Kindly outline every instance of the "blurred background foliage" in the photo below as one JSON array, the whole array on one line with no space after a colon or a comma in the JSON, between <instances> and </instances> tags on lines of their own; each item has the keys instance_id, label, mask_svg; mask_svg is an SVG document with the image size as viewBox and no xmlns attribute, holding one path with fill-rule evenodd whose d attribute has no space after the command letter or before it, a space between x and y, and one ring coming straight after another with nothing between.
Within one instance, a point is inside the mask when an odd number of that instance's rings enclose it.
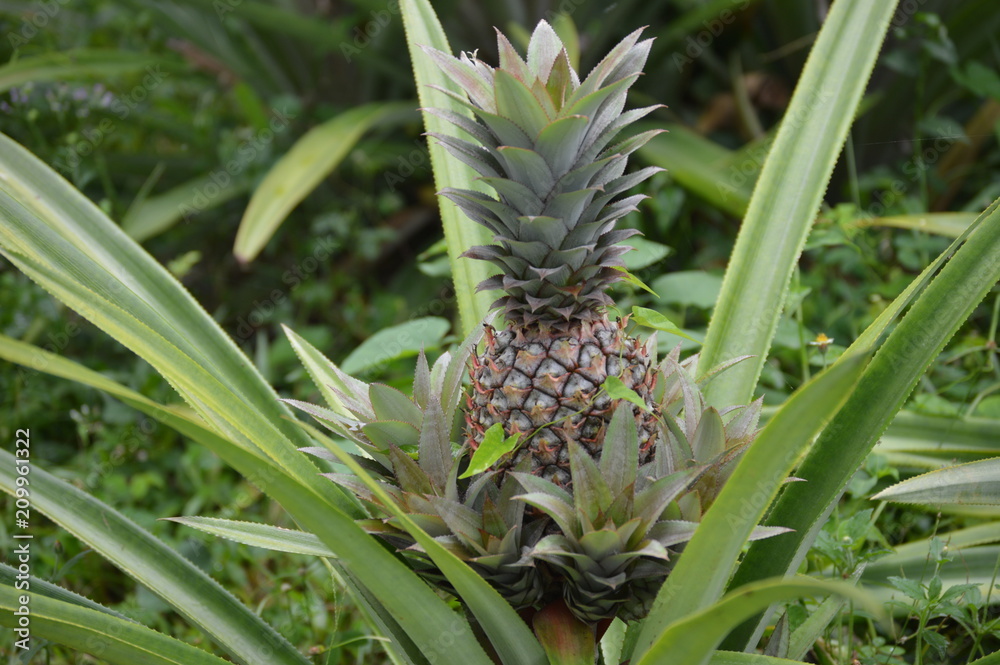
<instances>
[{"instance_id":1,"label":"blurred background foliage","mask_svg":"<svg viewBox=\"0 0 1000 665\"><path fill-rule=\"evenodd\" d=\"M0 13L0 129L57 169L177 275L285 397L315 398L279 326L285 322L345 368L394 385L408 386L416 349L445 346L455 311L426 149L398 6L393 0L76 0L4 0ZM767 403L776 404L840 352L1000 191L1000 43L1000 17L991 0L903 0L802 259L761 385ZM654 307L699 338L708 320L747 199L829 2L825 0L648 0L467 3L452 0L433 3L456 50L476 50L488 63L496 60L493 25L526 39L530 27L545 17L577 45L582 71L624 34L643 24L656 41L645 76L635 85L632 105L665 104L650 121L671 130L640 153L640 160L668 168L643 186L650 199L625 221L644 232L628 265L657 295L627 286L618 288L619 308ZM204 567L319 662L381 662L381 651L319 561L269 553L198 535L157 518L192 513L279 523L288 519L213 455L100 393L3 362L0 366L0 441L11 441L15 428L31 427L34 462L116 506ZM0 260L0 333L64 354L162 402L175 399L159 375ZM911 415L1000 419L1000 375L995 342L1000 299L992 295L954 339L909 401ZM866 514L867 499L908 467L876 454L857 479L810 560L812 567L843 566L862 552L977 523L973 515L936 515L895 507ZM200 639L150 594L74 541L39 522L36 572L189 642ZM251 233L249 199L274 167L280 191L303 186L306 192L256 231L256 250L233 252L238 232ZM899 662L906 649L883 635L854 654L864 662ZM387 333L405 341L399 359L373 365L371 351ZM969 652L969 639L957 619L940 626L955 655ZM87 657L46 646L39 662L94 662ZM297 158L278 164L293 147L311 149L323 168ZM828 662L841 662L842 636L828 640ZM5 504L0 541L6 548L13 507ZM336 126L342 113L371 104Z\"/></svg>"}]
</instances>

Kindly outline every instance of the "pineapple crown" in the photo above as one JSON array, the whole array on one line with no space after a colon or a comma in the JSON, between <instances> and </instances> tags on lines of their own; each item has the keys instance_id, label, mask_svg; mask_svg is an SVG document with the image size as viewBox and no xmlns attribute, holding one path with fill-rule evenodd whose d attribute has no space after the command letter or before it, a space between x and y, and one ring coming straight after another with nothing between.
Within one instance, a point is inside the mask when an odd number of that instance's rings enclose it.
<instances>
[{"instance_id":1,"label":"pineapple crown","mask_svg":"<svg viewBox=\"0 0 1000 665\"><path fill-rule=\"evenodd\" d=\"M462 256L491 262L501 271L478 285L479 290L501 290L506 293L494 303L513 325L564 328L576 322L601 318L603 308L613 304L605 289L624 278L622 255L631 248L621 243L639 231L615 228L615 223L645 197L620 195L661 169L652 166L624 176L628 156L661 130L651 130L612 144L622 129L656 109L656 105L623 113L628 90L640 75L653 40L639 41L639 29L617 44L582 82L570 62L568 51L549 24L542 20L532 34L525 62L504 35L498 31L499 67L494 68L465 52L458 58L430 48L424 49L446 75L463 89L465 97L443 90L470 110L474 118L441 109L427 109L457 126L474 140L431 133L455 157L472 167L495 192L497 197L466 189L447 188L440 192L492 233L496 244L472 247Z\"/></svg>"}]
</instances>

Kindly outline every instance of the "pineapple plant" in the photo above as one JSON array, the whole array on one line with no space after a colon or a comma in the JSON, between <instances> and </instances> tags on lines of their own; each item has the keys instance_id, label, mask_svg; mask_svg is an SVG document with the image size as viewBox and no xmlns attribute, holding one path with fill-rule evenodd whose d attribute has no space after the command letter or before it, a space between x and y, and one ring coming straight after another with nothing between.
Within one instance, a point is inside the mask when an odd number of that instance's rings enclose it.
<instances>
[{"instance_id":1,"label":"pineapple plant","mask_svg":"<svg viewBox=\"0 0 1000 665\"><path fill-rule=\"evenodd\" d=\"M357 497L370 515L358 523L396 549L425 580L445 592L458 595L411 532L402 513L480 574L521 614L538 622L570 619L595 630L617 616L627 621L645 616L675 557L720 489L731 465L755 435L761 402L720 412L706 404L699 391L725 365L695 381L696 355L681 362L679 347L657 363L655 334L645 341L629 334L626 320L610 321L608 287L623 278L624 241L636 232L614 227L643 197L621 195L658 169L623 175L628 156L656 132L615 142L620 130L653 108L623 112L627 90L638 76L651 45L633 32L581 82L555 32L542 21L531 37L526 62L499 33L500 68L494 69L465 53L459 58L428 49L441 68L464 87L474 119L438 110L477 142L435 134L454 156L472 165L497 196L453 188L441 192L493 233L497 244L470 248L465 256L495 263L501 272L479 286L504 293L495 303L506 323L499 331L487 322L432 365L420 353L411 397L386 385L359 381L332 365L339 410L290 401L354 446L365 477L335 472L327 476ZM475 454L496 428L516 446L483 468L476 467ZM613 398L605 386L613 376L631 392L631 399ZM336 462L333 443L305 451ZM471 385L463 400L462 378L467 367ZM782 531L758 528L757 538Z\"/></svg>"},{"instance_id":2,"label":"pineapple plant","mask_svg":"<svg viewBox=\"0 0 1000 665\"><path fill-rule=\"evenodd\" d=\"M649 347L626 333L624 321L609 321L609 286L626 277L622 255L631 248L621 243L638 232L614 227L644 196L624 196L628 189L660 170L654 166L624 175L629 155L658 133L655 129L618 141L621 130L657 107L623 112L629 88L641 74L652 40L640 40L641 29L627 36L581 81L555 31L543 20L531 35L526 62L498 31L499 68L494 68L465 53L459 58L427 48L437 65L467 93L462 100L476 119L434 110L467 134L470 140L432 133L454 157L470 165L496 194L450 188L441 192L492 234L496 244L470 248L463 256L493 263L500 271L478 287L504 293L493 305L501 309L507 325L500 332L487 326L485 349L471 363L472 386L466 409L466 437L472 449L479 447L489 427L500 422L506 436L518 435L521 446L500 464L508 470L527 460L532 473L567 487L571 481L569 442L579 444L595 459L600 457L604 435L617 403L601 389L608 377L617 377L651 407L636 414L642 463L650 461L655 453L656 419L653 396L656 378Z\"/></svg>"}]
</instances>

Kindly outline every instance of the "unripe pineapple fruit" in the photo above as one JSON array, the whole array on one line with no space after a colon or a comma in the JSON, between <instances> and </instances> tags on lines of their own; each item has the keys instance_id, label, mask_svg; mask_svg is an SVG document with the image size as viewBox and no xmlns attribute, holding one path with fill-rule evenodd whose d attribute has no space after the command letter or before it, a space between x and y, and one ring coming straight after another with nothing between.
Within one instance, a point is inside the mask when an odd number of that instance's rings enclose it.
<instances>
[{"instance_id":1,"label":"unripe pineapple fruit","mask_svg":"<svg viewBox=\"0 0 1000 665\"><path fill-rule=\"evenodd\" d=\"M609 321L607 287L625 277L621 256L631 248L622 244L636 230L614 228L617 221L645 197L622 194L660 169L653 167L623 176L628 156L658 132L650 131L619 141L619 131L656 107L623 112L628 89L640 74L652 40L639 41L638 30L616 45L581 83L566 49L550 26L542 21L532 34L525 62L502 34L498 33L499 68L493 68L467 53L458 58L428 49L440 68L462 88L474 119L444 111L435 111L464 131L473 141L434 135L455 157L472 166L495 192L495 197L471 190L447 189L442 192L476 222L488 228L497 244L471 248L463 256L492 262L501 272L478 285L481 290L500 290L505 294L494 303L506 318L506 328L498 332L489 328L484 352L472 362L472 386L466 413L468 443L476 449L490 425L501 422L506 435L520 434L521 444L514 454L498 464L503 470L530 458L531 472L565 486L570 483L568 443L579 442L595 459L600 457L606 427L616 404L601 387L609 377L617 377L651 407L635 416L641 439L640 462L649 461L655 449L656 415L652 394L656 377L646 345L625 333L623 324Z\"/></svg>"}]
</instances>

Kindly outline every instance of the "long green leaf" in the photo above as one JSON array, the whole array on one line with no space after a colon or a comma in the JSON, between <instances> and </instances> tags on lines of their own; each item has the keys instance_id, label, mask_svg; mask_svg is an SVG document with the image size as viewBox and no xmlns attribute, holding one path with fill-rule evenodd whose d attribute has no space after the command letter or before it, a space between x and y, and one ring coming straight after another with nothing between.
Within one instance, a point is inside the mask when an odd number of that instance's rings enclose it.
<instances>
[{"instance_id":1,"label":"long green leaf","mask_svg":"<svg viewBox=\"0 0 1000 665\"><path fill-rule=\"evenodd\" d=\"M87 608L114 616L127 621L133 621L120 613L97 603L92 600L45 580L29 575L27 580L31 593ZM0 586L16 587L18 582L25 582L23 575L18 569L6 564L0 563ZM17 579L20 574L22 579Z\"/></svg>"},{"instance_id":2,"label":"long green leaf","mask_svg":"<svg viewBox=\"0 0 1000 665\"><path fill-rule=\"evenodd\" d=\"M944 504L973 504L1000 505L1000 457L944 468L914 477L893 485L873 496L872 500L882 500L901 503L914 503L934 506Z\"/></svg>"},{"instance_id":3,"label":"long green leaf","mask_svg":"<svg viewBox=\"0 0 1000 665\"><path fill-rule=\"evenodd\" d=\"M264 247L291 211L330 174L351 151L365 132L376 126L410 118L414 108L409 102L394 103L374 103L358 107L342 113L305 133L293 146L269 171L253 194L242 219L235 241L234 253L241 262L251 262Z\"/></svg>"},{"instance_id":4,"label":"long green leaf","mask_svg":"<svg viewBox=\"0 0 1000 665\"><path fill-rule=\"evenodd\" d=\"M891 465L934 469L958 462L967 462L989 457L1000 456L1000 420L977 417L951 418L935 416L926 416L900 410L873 450L886 457Z\"/></svg>"},{"instance_id":5,"label":"long green leaf","mask_svg":"<svg viewBox=\"0 0 1000 665\"><path fill-rule=\"evenodd\" d=\"M661 590L639 636L636 653L643 654L666 627L712 604L721 596L743 547L804 450L847 398L863 368L866 356L857 354L833 366L813 379L791 397L766 426L746 452L699 526Z\"/></svg>"},{"instance_id":6,"label":"long green leaf","mask_svg":"<svg viewBox=\"0 0 1000 665\"><path fill-rule=\"evenodd\" d=\"M177 186L170 190L144 200L128 210L122 221L122 227L128 235L138 242L143 242L169 229L187 215L211 209L245 193L251 187L248 180L231 177L227 173L224 178L215 174L211 174L199 177Z\"/></svg>"},{"instance_id":7,"label":"long green leaf","mask_svg":"<svg viewBox=\"0 0 1000 665\"><path fill-rule=\"evenodd\" d=\"M652 665L669 662L673 665L701 665L709 661L713 651L730 629L748 617L762 610L772 603L817 594L838 594L854 600L877 616L881 615L881 608L870 596L848 584L803 578L792 580L775 579L763 581L735 590L713 605L693 613L689 607L682 611L686 616L673 623L661 633L651 647L636 661L638 665Z\"/></svg>"},{"instance_id":8,"label":"long green leaf","mask_svg":"<svg viewBox=\"0 0 1000 665\"><path fill-rule=\"evenodd\" d=\"M271 662L303 665L309 662L275 631L201 570L110 506L35 466L29 476L32 506L89 545L129 575L166 600L241 663L252 664ZM15 457L5 450L0 450L0 489L12 496L16 488ZM267 661L261 659L260 653L272 653Z\"/></svg>"},{"instance_id":9,"label":"long green leaf","mask_svg":"<svg viewBox=\"0 0 1000 665\"><path fill-rule=\"evenodd\" d=\"M952 238L958 237L974 222L977 217L976 213L960 212L945 212L941 213L929 213L873 218L859 220L855 225L859 227L888 227L920 231Z\"/></svg>"},{"instance_id":10,"label":"long green leaf","mask_svg":"<svg viewBox=\"0 0 1000 665\"><path fill-rule=\"evenodd\" d=\"M825 518L849 481L912 391L929 365L1000 277L1000 203L998 199L981 215L963 243L919 297L879 349L847 403L822 434L794 474L807 482L794 483L785 488L768 517L767 524L784 526L795 530L794 534L752 544L733 579L733 587L761 579L794 572L815 538ZM756 627L744 626L726 642L727 648L740 649L755 643L763 629L763 621L758 621ZM894 317L879 317L851 348L861 343L870 346ZM922 281L931 274L929 268L916 282ZM950 248L938 261L951 254ZM915 292L912 284L907 293Z\"/></svg>"},{"instance_id":11,"label":"long green leaf","mask_svg":"<svg viewBox=\"0 0 1000 665\"><path fill-rule=\"evenodd\" d=\"M33 639L42 638L77 649L114 665L224 665L228 662L205 651L159 633L137 623L94 609L28 592L30 617L30 638L25 644L29 646ZM0 625L17 629L19 617L14 614L20 607L19 598L27 593L7 585L0 585Z\"/></svg>"},{"instance_id":12,"label":"long green leaf","mask_svg":"<svg viewBox=\"0 0 1000 665\"><path fill-rule=\"evenodd\" d=\"M173 517L165 519L198 529L210 534L247 545L277 551L310 556L335 557L334 553L328 548L313 534L264 524L249 522L206 517Z\"/></svg>"},{"instance_id":13,"label":"long green leaf","mask_svg":"<svg viewBox=\"0 0 1000 665\"><path fill-rule=\"evenodd\" d=\"M716 307L709 326L699 366L713 367L741 355L754 355L754 359L739 365L707 386L706 399L718 407L746 403L752 396L778 324L791 275L799 257L880 48L896 4L895 0L873 3L866 0L844 0L833 5L818 36L758 180L733 251Z\"/></svg>"},{"instance_id":14,"label":"long green leaf","mask_svg":"<svg viewBox=\"0 0 1000 665\"><path fill-rule=\"evenodd\" d=\"M476 292L477 285L491 274L485 262L460 258L460 254L475 245L491 244L491 240L485 229L467 219L452 202L442 199L439 204L462 325L462 338L482 322L496 296L488 292ZM445 93L430 87L436 86L461 94L454 83L439 70L420 47L428 46L447 53L452 52L439 20L428 0L401 0L400 5L421 108L440 108L467 116L469 112ZM471 168L453 158L434 140L428 143L437 191L447 188L481 189ZM454 130L444 119L424 111L423 116L427 131L451 135Z\"/></svg>"},{"instance_id":15,"label":"long green leaf","mask_svg":"<svg viewBox=\"0 0 1000 665\"><path fill-rule=\"evenodd\" d=\"M147 68L161 66L168 63L161 57L153 57L148 55L115 50L86 50L46 53L41 55L26 57L0 67L0 93L29 82L64 81L81 78L94 78L105 80L109 77L143 71Z\"/></svg>"},{"instance_id":16,"label":"long green leaf","mask_svg":"<svg viewBox=\"0 0 1000 665\"><path fill-rule=\"evenodd\" d=\"M454 645L473 663L487 662L469 627L421 580L352 521L355 502L318 475L318 469L297 450L312 443L293 423L275 394L249 362L177 282L83 196L19 146L5 138L1 140L0 167L8 176L0 181L0 251L27 275L151 363L214 430L224 458L284 506L302 527L318 536L406 631L421 651L440 650L443 639ZM420 616L411 612L414 606L422 607Z\"/></svg>"}]
</instances>

